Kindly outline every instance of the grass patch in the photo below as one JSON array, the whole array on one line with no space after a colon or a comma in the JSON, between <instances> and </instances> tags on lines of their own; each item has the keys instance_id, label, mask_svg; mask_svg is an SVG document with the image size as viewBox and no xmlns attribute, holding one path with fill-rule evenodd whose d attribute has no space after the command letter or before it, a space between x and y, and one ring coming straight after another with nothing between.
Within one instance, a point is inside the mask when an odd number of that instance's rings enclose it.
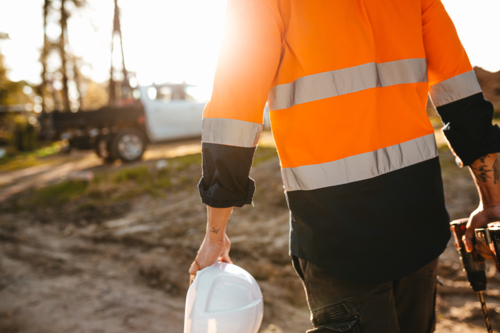
<instances>
[{"instance_id":1,"label":"grass patch","mask_svg":"<svg viewBox=\"0 0 500 333\"><path fill-rule=\"evenodd\" d=\"M199 152L198 154L186 155L187 156L177 157L169 160L171 164L171 169L174 169L171 171L180 171L185 169L189 167L197 166L201 166L202 162L202 156Z\"/></svg>"},{"instance_id":2,"label":"grass patch","mask_svg":"<svg viewBox=\"0 0 500 333\"><path fill-rule=\"evenodd\" d=\"M67 203L71 201L75 203L77 211L87 210L91 207L132 200L143 195L149 195L153 197L165 196L168 191L173 188L179 189L190 186L194 188L200 177L201 154L195 154L166 160L166 167L160 170L156 170L155 164L132 167L124 167L108 173L99 173L95 175L93 180L89 182L81 181L64 181L60 183L48 186L35 192L33 197L26 201L27 205L55 206Z\"/></svg>"},{"instance_id":3,"label":"grass patch","mask_svg":"<svg viewBox=\"0 0 500 333\"><path fill-rule=\"evenodd\" d=\"M35 199L36 203L43 205L56 205L64 203L72 199L80 196L85 193L88 188L89 184L83 181L63 181L61 183L49 186L45 188L36 191L36 197Z\"/></svg>"},{"instance_id":4,"label":"grass patch","mask_svg":"<svg viewBox=\"0 0 500 333\"><path fill-rule=\"evenodd\" d=\"M0 160L0 172L7 171L11 171L30 167L42 164L44 163L40 161L32 154L28 154L30 155L25 156L5 157Z\"/></svg>"},{"instance_id":5,"label":"grass patch","mask_svg":"<svg viewBox=\"0 0 500 333\"><path fill-rule=\"evenodd\" d=\"M51 144L30 152L24 152L16 154L8 154L1 158L0 159L0 172L9 171L26 168L43 164L51 163L53 161L45 159L46 157L53 156L59 153L63 149L64 145L62 142L56 142Z\"/></svg>"},{"instance_id":6,"label":"grass patch","mask_svg":"<svg viewBox=\"0 0 500 333\"><path fill-rule=\"evenodd\" d=\"M112 176L112 181L115 183L120 183L128 181L134 181L138 183L143 183L151 181L153 179L153 175L149 168L145 166L138 166L140 167L122 169L116 172Z\"/></svg>"},{"instance_id":7,"label":"grass patch","mask_svg":"<svg viewBox=\"0 0 500 333\"><path fill-rule=\"evenodd\" d=\"M121 217L132 209L134 200L146 196L153 198L162 197L167 197L179 191L195 191L201 174L201 153L187 156L168 159L159 164L153 161L146 162L138 166L125 166L111 171L96 173L92 181L74 180L67 180L32 191L27 191L4 202L0 203L0 210L15 213L29 211L42 223L53 221L73 222L78 225L86 225L90 223L99 223L107 219ZM157 171L157 165L163 166Z\"/></svg>"}]
</instances>

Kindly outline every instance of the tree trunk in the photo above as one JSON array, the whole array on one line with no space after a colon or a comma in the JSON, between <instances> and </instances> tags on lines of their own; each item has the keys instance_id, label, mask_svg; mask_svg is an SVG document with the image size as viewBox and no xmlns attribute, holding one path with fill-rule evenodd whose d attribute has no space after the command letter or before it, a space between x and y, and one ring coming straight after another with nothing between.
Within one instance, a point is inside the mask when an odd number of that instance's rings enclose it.
<instances>
[{"instance_id":1,"label":"tree trunk","mask_svg":"<svg viewBox=\"0 0 500 333\"><path fill-rule=\"evenodd\" d=\"M67 65L67 59L65 47L66 45L66 40L67 26L68 14L65 8L65 4L66 0L61 0L61 20L60 18L61 33L59 43L61 62L62 86L63 84L62 96L64 111L68 110L70 109L69 92L68 86Z\"/></svg>"},{"instance_id":2,"label":"tree trunk","mask_svg":"<svg viewBox=\"0 0 500 333\"><path fill-rule=\"evenodd\" d=\"M113 76L114 71L113 64L114 38L114 29L113 31L111 41L111 59L110 70L109 89L109 93L108 106L111 107L115 107L116 105L116 87L115 82Z\"/></svg>"},{"instance_id":3,"label":"tree trunk","mask_svg":"<svg viewBox=\"0 0 500 333\"><path fill-rule=\"evenodd\" d=\"M80 59L74 55L72 55L73 72L74 77L73 77L79 97L78 96L79 104L79 110L81 110L83 106L83 99L81 86L83 82L83 79L80 70L79 65L79 61Z\"/></svg>"},{"instance_id":4,"label":"tree trunk","mask_svg":"<svg viewBox=\"0 0 500 333\"><path fill-rule=\"evenodd\" d=\"M50 0L44 0L43 11L43 26L44 38L41 56L40 61L41 59L42 70L41 77L42 81L39 87L38 93L42 100L42 114L45 114L46 110L46 105L45 94L47 90L47 77L46 79L47 71L47 62L48 50L49 46L47 34L47 20L50 3Z\"/></svg>"},{"instance_id":5,"label":"tree trunk","mask_svg":"<svg viewBox=\"0 0 500 333\"><path fill-rule=\"evenodd\" d=\"M118 5L117 0L114 0L114 11L113 26L111 42L111 59L110 70L109 93L109 103L108 103L110 107L116 107L117 102L116 89L116 83L113 78L114 70L113 62L114 44L114 37L116 32L120 33L119 9Z\"/></svg>"}]
</instances>

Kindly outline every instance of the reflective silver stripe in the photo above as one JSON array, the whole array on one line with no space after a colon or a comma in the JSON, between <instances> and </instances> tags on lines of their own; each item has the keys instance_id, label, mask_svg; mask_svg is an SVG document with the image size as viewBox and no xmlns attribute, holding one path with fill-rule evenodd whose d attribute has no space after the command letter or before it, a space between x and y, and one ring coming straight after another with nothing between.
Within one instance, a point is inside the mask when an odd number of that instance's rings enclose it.
<instances>
[{"instance_id":1,"label":"reflective silver stripe","mask_svg":"<svg viewBox=\"0 0 500 333\"><path fill-rule=\"evenodd\" d=\"M244 147L255 147L257 144L261 134L263 125L261 124L238 120L221 118L204 118L203 121L202 138L202 142Z\"/></svg>"},{"instance_id":2,"label":"reflective silver stripe","mask_svg":"<svg viewBox=\"0 0 500 333\"><path fill-rule=\"evenodd\" d=\"M400 84L423 82L427 82L427 74L426 59L422 58L416 58L380 63L369 63L353 67L305 76L298 79L291 83L278 85L272 88L269 94L270 110L286 109L295 105L355 92L376 87L383 87Z\"/></svg>"},{"instance_id":3,"label":"reflective silver stripe","mask_svg":"<svg viewBox=\"0 0 500 333\"><path fill-rule=\"evenodd\" d=\"M281 170L286 191L307 190L311 190L355 182L371 178L393 171L436 157L438 153L433 133L425 136L395 145L370 152L348 157L340 160L320 164L308 165L292 168L285 168Z\"/></svg>"},{"instance_id":4,"label":"reflective silver stripe","mask_svg":"<svg viewBox=\"0 0 500 333\"><path fill-rule=\"evenodd\" d=\"M430 87L430 95L435 106L441 106L467 97L478 93L482 91L473 70L465 73L458 75L434 85Z\"/></svg>"}]
</instances>

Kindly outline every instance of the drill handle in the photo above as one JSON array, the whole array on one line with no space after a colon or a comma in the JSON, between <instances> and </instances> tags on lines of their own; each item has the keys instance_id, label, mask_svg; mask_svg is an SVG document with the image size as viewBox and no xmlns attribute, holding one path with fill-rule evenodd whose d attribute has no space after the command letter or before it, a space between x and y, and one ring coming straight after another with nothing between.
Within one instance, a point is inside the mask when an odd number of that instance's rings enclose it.
<instances>
[{"instance_id":1,"label":"drill handle","mask_svg":"<svg viewBox=\"0 0 500 333\"><path fill-rule=\"evenodd\" d=\"M472 257L474 261L480 264L484 263L485 260L474 248L470 255L466 253L463 237L465 234L467 225L469 218L463 218L461 219L455 220L450 223L450 228L454 237L455 241L455 247L460 254L463 258L468 257L468 258ZM476 232L473 241L473 245L475 245L478 234ZM478 235L486 237L485 232Z\"/></svg>"}]
</instances>

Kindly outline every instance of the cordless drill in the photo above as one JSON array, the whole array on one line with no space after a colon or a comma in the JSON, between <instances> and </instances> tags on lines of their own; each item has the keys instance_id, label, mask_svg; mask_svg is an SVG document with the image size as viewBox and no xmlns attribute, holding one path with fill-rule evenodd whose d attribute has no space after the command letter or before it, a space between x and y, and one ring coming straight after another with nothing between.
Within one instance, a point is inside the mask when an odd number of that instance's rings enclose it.
<instances>
[{"instance_id":1,"label":"cordless drill","mask_svg":"<svg viewBox=\"0 0 500 333\"><path fill-rule=\"evenodd\" d=\"M475 235L477 240L487 245L492 253L494 254L494 259L496 266L498 272L500 272L500 265L499 261L500 249L500 222L494 222L488 224L487 228L479 228L475 229Z\"/></svg>"},{"instance_id":2,"label":"cordless drill","mask_svg":"<svg viewBox=\"0 0 500 333\"><path fill-rule=\"evenodd\" d=\"M450 228L453 234L455 241L455 247L459 255L463 268L467 275L467 278L473 290L477 293L481 306L487 330L490 333L494 332L492 330L487 312L486 303L484 297L484 292L487 286L487 280L485 270L485 259L478 253L474 250L470 253L466 251L464 242L462 238L465 234L468 217L450 222Z\"/></svg>"}]
</instances>

